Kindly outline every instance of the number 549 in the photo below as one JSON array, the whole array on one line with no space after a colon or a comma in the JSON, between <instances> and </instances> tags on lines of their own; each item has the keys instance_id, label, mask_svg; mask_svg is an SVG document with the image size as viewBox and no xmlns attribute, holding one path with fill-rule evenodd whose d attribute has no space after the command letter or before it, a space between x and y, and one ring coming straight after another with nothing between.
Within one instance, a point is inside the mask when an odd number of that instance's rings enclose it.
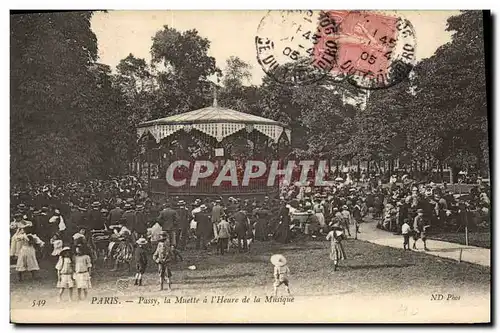
<instances>
[{"instance_id":1,"label":"number 549","mask_svg":"<svg viewBox=\"0 0 500 333\"><path fill-rule=\"evenodd\" d=\"M33 300L32 303L32 307L42 307L46 304L46 300Z\"/></svg>"}]
</instances>

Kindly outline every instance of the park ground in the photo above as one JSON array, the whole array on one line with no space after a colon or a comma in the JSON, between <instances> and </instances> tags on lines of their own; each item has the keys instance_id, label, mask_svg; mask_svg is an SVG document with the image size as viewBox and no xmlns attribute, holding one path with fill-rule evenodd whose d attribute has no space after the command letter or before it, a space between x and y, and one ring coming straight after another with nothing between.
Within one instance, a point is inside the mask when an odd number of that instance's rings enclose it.
<instances>
[{"instance_id":1,"label":"park ground","mask_svg":"<svg viewBox=\"0 0 500 333\"><path fill-rule=\"evenodd\" d=\"M462 300L471 297L484 298L483 306L489 305L490 281L490 268L464 262L458 262L421 253L382 246L359 240L348 239L345 243L348 260L341 263L339 270L335 271L329 258L329 241L303 241L284 245L273 242L255 242L248 253L232 253L222 256L212 250L201 252L189 249L183 253L184 261L173 265L173 288L171 292L159 290L156 267L150 262L141 287L133 286L134 264L130 273L125 270L110 273L109 268L96 267L93 273L92 287L88 301L57 303L56 275L53 262L43 261L36 282L28 278L22 282L17 281L16 272L11 267L11 309L33 311L33 301L45 300L43 307L47 309L63 309L74 308L76 304L89 305L91 297L114 296L134 300L140 297L162 297L172 295L222 295L228 297L247 295L272 295L273 267L268 259L273 253L281 253L287 257L291 271L291 290L294 297L301 298L339 297L351 300L364 300L368 295L371 300L381 297L418 297L427 301L435 293L458 295ZM118 283L120 279L128 279L129 283ZM197 270L188 270L190 265L195 265Z\"/></svg>"},{"instance_id":2,"label":"park ground","mask_svg":"<svg viewBox=\"0 0 500 333\"><path fill-rule=\"evenodd\" d=\"M468 232L468 245L491 249L491 232ZM429 235L429 239L439 240L454 243L465 245L466 241L465 233L463 231L459 233L437 233Z\"/></svg>"}]
</instances>

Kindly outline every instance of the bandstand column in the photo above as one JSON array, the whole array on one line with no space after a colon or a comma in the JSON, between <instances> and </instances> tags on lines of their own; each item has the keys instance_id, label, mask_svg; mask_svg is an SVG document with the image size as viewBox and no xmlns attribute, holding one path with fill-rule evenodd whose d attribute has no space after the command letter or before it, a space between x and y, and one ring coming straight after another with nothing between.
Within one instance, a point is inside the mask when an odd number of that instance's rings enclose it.
<instances>
[{"instance_id":1,"label":"bandstand column","mask_svg":"<svg viewBox=\"0 0 500 333\"><path fill-rule=\"evenodd\" d=\"M148 187L151 188L151 156L151 150L149 148L149 142L146 148L146 152L148 167Z\"/></svg>"}]
</instances>

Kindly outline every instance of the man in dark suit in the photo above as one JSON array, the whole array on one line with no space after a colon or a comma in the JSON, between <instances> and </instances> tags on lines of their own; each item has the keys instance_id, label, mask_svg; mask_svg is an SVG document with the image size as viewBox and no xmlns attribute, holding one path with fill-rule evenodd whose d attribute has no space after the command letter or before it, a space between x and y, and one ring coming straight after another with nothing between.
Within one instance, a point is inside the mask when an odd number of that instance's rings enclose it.
<instances>
[{"instance_id":1,"label":"man in dark suit","mask_svg":"<svg viewBox=\"0 0 500 333\"><path fill-rule=\"evenodd\" d=\"M170 203L168 202L164 205L164 209L160 213L158 218L162 227L163 231L167 232L170 243L170 245L176 245L175 232L177 228L178 224L178 216L176 211L172 208Z\"/></svg>"},{"instance_id":2,"label":"man in dark suit","mask_svg":"<svg viewBox=\"0 0 500 333\"><path fill-rule=\"evenodd\" d=\"M179 221L178 222L178 226L177 239L181 249L185 249L189 233L190 222L189 218L190 214L189 210L186 208L186 204L184 200L180 200L178 203L177 213Z\"/></svg>"},{"instance_id":3,"label":"man in dark suit","mask_svg":"<svg viewBox=\"0 0 500 333\"><path fill-rule=\"evenodd\" d=\"M147 223L146 216L144 212L144 206L142 205L137 205L135 215L135 223L132 232L136 232L136 239L138 239L141 237L145 237L147 233Z\"/></svg>"},{"instance_id":4,"label":"man in dark suit","mask_svg":"<svg viewBox=\"0 0 500 333\"><path fill-rule=\"evenodd\" d=\"M210 216L207 212L207 209L206 205L200 205L200 212L194 214L195 219L197 223L196 231L197 241L196 245L196 249L200 249L200 245L202 245L204 250L208 249L207 248L207 241L211 238L212 230L212 225L211 221Z\"/></svg>"},{"instance_id":5,"label":"man in dark suit","mask_svg":"<svg viewBox=\"0 0 500 333\"><path fill-rule=\"evenodd\" d=\"M120 205L117 203L115 206L115 208L111 209L109 213L109 224L111 225L117 225L123 215L124 212L123 209L121 209Z\"/></svg>"},{"instance_id":6,"label":"man in dark suit","mask_svg":"<svg viewBox=\"0 0 500 333\"><path fill-rule=\"evenodd\" d=\"M124 205L125 211L122 216L122 218L124 221L126 227L131 231L134 229L135 225L136 212L134 210L131 204L128 203Z\"/></svg>"},{"instance_id":7,"label":"man in dark suit","mask_svg":"<svg viewBox=\"0 0 500 333\"><path fill-rule=\"evenodd\" d=\"M249 229L249 225L247 216L244 210L243 211L243 206L240 206L240 210L236 212L233 217L235 221L235 231L238 241L238 249L240 253L243 249L245 252L248 248L247 243L247 239L246 235Z\"/></svg>"},{"instance_id":8,"label":"man in dark suit","mask_svg":"<svg viewBox=\"0 0 500 333\"><path fill-rule=\"evenodd\" d=\"M215 202L215 204L212 209L211 220L211 221L213 225L214 235L217 236L217 226L221 219L221 217L224 211L222 206L221 205L221 200L219 199L218 198Z\"/></svg>"},{"instance_id":9,"label":"man in dark suit","mask_svg":"<svg viewBox=\"0 0 500 333\"><path fill-rule=\"evenodd\" d=\"M89 221L88 225L89 229L91 229L100 230L104 228L104 221L102 217L102 215L100 211L100 203L98 202L93 202L91 211L89 213Z\"/></svg>"},{"instance_id":10,"label":"man in dark suit","mask_svg":"<svg viewBox=\"0 0 500 333\"><path fill-rule=\"evenodd\" d=\"M43 241L48 242L52 236L51 234L50 236L49 225L49 221L50 217L49 214L49 210L47 206L43 206L35 224L36 224L37 232L38 232L37 236L39 236Z\"/></svg>"}]
</instances>

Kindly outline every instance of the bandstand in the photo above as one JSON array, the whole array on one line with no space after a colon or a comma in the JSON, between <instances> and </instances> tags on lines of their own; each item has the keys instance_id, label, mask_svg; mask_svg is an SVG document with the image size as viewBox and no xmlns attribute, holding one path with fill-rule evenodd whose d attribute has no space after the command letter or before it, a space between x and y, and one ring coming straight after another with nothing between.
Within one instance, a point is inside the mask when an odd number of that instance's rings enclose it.
<instances>
[{"instance_id":1,"label":"bandstand","mask_svg":"<svg viewBox=\"0 0 500 333\"><path fill-rule=\"evenodd\" d=\"M242 186L243 169L246 161L256 160L268 163L272 160L283 161L290 151L291 131L287 125L277 121L219 106L216 97L212 106L141 123L137 127L140 152L134 167L139 176L148 180L150 193L154 195L198 196L261 195L271 195L278 191L278 184L271 187L267 185L267 175L254 179L246 186ZM203 160L212 162L216 170L213 176L201 179L194 185L188 181L182 186L173 186L167 181L166 172L172 163L180 160L189 161L190 167L183 166L175 169L174 178L189 179L195 161ZM219 186L213 186L214 179L227 160L235 161L238 172L238 185L223 181Z\"/></svg>"}]
</instances>

